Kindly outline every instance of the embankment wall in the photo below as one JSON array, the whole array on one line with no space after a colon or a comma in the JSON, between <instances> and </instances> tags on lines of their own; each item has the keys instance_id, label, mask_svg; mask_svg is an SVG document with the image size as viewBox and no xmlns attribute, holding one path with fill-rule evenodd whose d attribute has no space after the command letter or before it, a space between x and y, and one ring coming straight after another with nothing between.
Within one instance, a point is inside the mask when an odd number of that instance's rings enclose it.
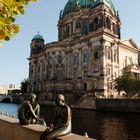
<instances>
[{"instance_id":1,"label":"embankment wall","mask_svg":"<svg viewBox=\"0 0 140 140\"><path fill-rule=\"evenodd\" d=\"M114 111L127 112L133 112L140 113L140 100L138 99L95 99L95 101L94 101L96 105L97 106L94 106L96 110L110 111Z\"/></svg>"},{"instance_id":2,"label":"embankment wall","mask_svg":"<svg viewBox=\"0 0 140 140\"><path fill-rule=\"evenodd\" d=\"M112 111L129 112L133 112L140 113L140 99L98 99L91 96L88 96L82 99L74 105L72 105L73 108L88 109L98 110L105 111Z\"/></svg>"},{"instance_id":3,"label":"embankment wall","mask_svg":"<svg viewBox=\"0 0 140 140\"><path fill-rule=\"evenodd\" d=\"M41 125L32 125L20 126L18 120L19 119L13 118L8 116L0 115L0 140L39 140L41 132L45 130L46 128L45 126ZM93 140L93 139L82 136L72 133L71 134L61 137L56 138L55 140Z\"/></svg>"}]
</instances>

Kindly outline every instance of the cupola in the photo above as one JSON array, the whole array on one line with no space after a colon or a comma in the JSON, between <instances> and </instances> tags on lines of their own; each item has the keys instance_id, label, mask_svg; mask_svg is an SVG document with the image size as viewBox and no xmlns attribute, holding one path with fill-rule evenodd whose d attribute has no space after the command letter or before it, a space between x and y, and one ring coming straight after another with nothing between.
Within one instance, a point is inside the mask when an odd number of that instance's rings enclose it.
<instances>
[{"instance_id":1,"label":"cupola","mask_svg":"<svg viewBox=\"0 0 140 140\"><path fill-rule=\"evenodd\" d=\"M32 38L30 46L31 46L31 55L35 54L39 54L39 53L43 52L45 46L43 36L42 38L42 34L41 36L39 33L37 34Z\"/></svg>"},{"instance_id":2,"label":"cupola","mask_svg":"<svg viewBox=\"0 0 140 140\"><path fill-rule=\"evenodd\" d=\"M114 15L118 15L117 14L115 10L114 6L111 0L68 0L68 1L65 6L63 10L61 10L60 14L60 18L64 17L65 15L71 12L74 12L80 10L82 8L93 8L99 5L106 4L104 5L108 6Z\"/></svg>"},{"instance_id":3,"label":"cupola","mask_svg":"<svg viewBox=\"0 0 140 140\"><path fill-rule=\"evenodd\" d=\"M59 41L71 41L77 39L79 39L82 35L82 37L86 36L85 37L90 34L90 36L100 32L100 34L104 34L105 32L108 34L109 34L115 38L120 38L120 25L121 25L118 13L117 13L111 0L68 0L68 1L64 7L64 8L60 13L60 17L58 23L58 33Z\"/></svg>"},{"instance_id":4,"label":"cupola","mask_svg":"<svg viewBox=\"0 0 140 140\"><path fill-rule=\"evenodd\" d=\"M44 40L42 36L43 35L40 35L39 33L35 35L32 39L32 41L35 40L39 40L44 42Z\"/></svg>"}]
</instances>

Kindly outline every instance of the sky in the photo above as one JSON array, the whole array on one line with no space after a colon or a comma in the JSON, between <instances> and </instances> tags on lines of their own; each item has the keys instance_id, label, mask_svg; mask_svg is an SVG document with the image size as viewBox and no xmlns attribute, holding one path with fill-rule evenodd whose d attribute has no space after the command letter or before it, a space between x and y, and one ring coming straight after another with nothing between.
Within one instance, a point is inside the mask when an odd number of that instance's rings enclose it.
<instances>
[{"instance_id":1,"label":"sky","mask_svg":"<svg viewBox=\"0 0 140 140\"><path fill-rule=\"evenodd\" d=\"M60 10L62 10L68 0L39 0L35 3L33 3L26 7L26 13L27 14L18 16L16 20L16 23L20 25L20 32L13 37L10 41L6 42L3 43L3 48L0 48L0 85L3 85L16 84L17 87L21 87L20 86L21 81L29 77L28 76L29 67L27 58L29 58L30 52L30 44L33 37L35 35L36 35L38 31L43 37L45 41L45 43L53 42L58 40L58 33L57 26L59 15ZM139 5L140 7L140 0L112 0L113 3L115 7L115 9L119 11L119 13L121 21L121 36L122 40L126 40L127 39L132 38L139 48L140 48L140 10Z\"/></svg>"}]
</instances>

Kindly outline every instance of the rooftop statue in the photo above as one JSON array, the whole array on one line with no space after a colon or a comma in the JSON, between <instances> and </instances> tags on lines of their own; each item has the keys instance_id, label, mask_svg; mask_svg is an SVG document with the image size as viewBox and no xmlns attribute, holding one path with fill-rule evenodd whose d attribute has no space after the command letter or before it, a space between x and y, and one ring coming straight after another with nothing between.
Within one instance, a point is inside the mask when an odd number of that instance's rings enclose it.
<instances>
[{"instance_id":1,"label":"rooftop statue","mask_svg":"<svg viewBox=\"0 0 140 140\"><path fill-rule=\"evenodd\" d=\"M36 124L37 123L42 121L39 117L40 112L40 108L39 104L35 102L36 96L35 94L30 94L27 101L25 101L19 106L18 111L18 117L20 125Z\"/></svg>"},{"instance_id":2,"label":"rooftop statue","mask_svg":"<svg viewBox=\"0 0 140 140\"><path fill-rule=\"evenodd\" d=\"M55 99L55 102L57 106L56 109L55 113L54 120L50 125L50 126L47 127L45 131L43 131L40 137L40 140L48 140L52 139L56 137L63 136L68 134L71 133L71 111L69 107L66 103L65 101L65 97L61 94L58 94Z\"/></svg>"}]
</instances>

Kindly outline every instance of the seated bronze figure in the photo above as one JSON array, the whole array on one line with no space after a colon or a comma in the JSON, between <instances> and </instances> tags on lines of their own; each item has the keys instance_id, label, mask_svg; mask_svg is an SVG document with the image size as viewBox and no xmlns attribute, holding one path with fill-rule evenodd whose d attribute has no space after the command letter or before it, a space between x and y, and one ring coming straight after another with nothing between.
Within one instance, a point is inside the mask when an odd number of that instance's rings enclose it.
<instances>
[{"instance_id":1,"label":"seated bronze figure","mask_svg":"<svg viewBox=\"0 0 140 140\"><path fill-rule=\"evenodd\" d=\"M48 140L52 139L56 137L63 136L68 134L71 133L71 111L69 107L65 102L65 98L62 94L58 94L56 97L55 102L57 106L56 109L54 120L51 125L47 127L45 131L44 130L40 137L40 140Z\"/></svg>"},{"instance_id":2,"label":"seated bronze figure","mask_svg":"<svg viewBox=\"0 0 140 140\"><path fill-rule=\"evenodd\" d=\"M20 125L36 124L38 121L41 121L40 117L39 119L40 108L39 104L38 104L35 102L36 96L35 94L30 94L27 101L25 101L19 106L18 111L18 117Z\"/></svg>"}]
</instances>

